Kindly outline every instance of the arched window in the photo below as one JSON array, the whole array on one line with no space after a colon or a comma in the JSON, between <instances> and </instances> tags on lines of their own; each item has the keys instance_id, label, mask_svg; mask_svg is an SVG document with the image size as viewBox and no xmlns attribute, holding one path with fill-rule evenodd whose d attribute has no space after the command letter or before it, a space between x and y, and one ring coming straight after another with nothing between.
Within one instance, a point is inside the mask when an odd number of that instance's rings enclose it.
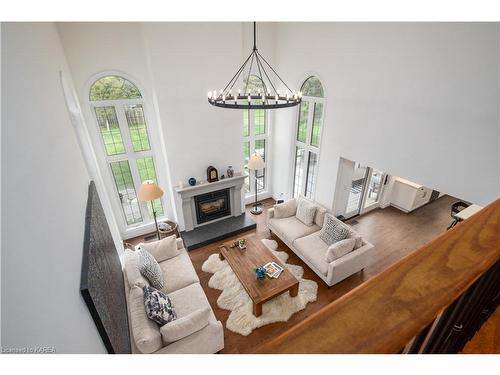
<instances>
[{"instance_id":1,"label":"arched window","mask_svg":"<svg viewBox=\"0 0 500 375\"><path fill-rule=\"evenodd\" d=\"M301 88L303 95L302 101L299 107L295 145L293 196L296 197L301 194L310 198L314 197L318 170L318 163L320 147L320 140L323 126L324 106L325 100L323 86L317 77L311 75L303 84Z\"/></svg>"},{"instance_id":2,"label":"arched window","mask_svg":"<svg viewBox=\"0 0 500 375\"><path fill-rule=\"evenodd\" d=\"M254 110L247 110L243 111L243 144L244 166L244 172L247 177L245 181L245 186L247 194L254 194L255 186L255 178L257 178L257 193L265 192L267 186L267 177L265 169L257 172L257 177L253 174L249 174L248 166L249 156L255 152L260 154L265 161L266 159L268 126L267 125L267 114L265 109L256 109ZM245 92L255 93L264 92L264 86L262 80L258 77L254 75L250 75L247 82L246 78L243 85Z\"/></svg>"},{"instance_id":3,"label":"arched window","mask_svg":"<svg viewBox=\"0 0 500 375\"><path fill-rule=\"evenodd\" d=\"M151 205L138 201L137 192L143 181L150 180L157 182L157 177L153 153L145 117L143 99L140 91L135 84L124 78L113 74L99 79L91 85L89 95L90 105L94 114L97 126L96 131L102 147L95 147L102 150L102 154L99 159L103 160L106 166L102 172L110 175L114 185L110 189L121 209L121 215L124 220L125 228L149 221L153 218ZM164 212L161 199L157 199L153 203L157 215L162 216Z\"/></svg>"}]
</instances>

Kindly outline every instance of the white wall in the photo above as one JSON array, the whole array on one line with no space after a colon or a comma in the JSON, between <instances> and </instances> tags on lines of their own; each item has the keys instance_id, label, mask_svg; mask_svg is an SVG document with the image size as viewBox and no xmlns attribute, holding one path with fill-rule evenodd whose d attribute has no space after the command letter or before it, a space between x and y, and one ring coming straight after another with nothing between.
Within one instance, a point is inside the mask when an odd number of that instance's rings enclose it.
<instances>
[{"instance_id":1,"label":"white wall","mask_svg":"<svg viewBox=\"0 0 500 375\"><path fill-rule=\"evenodd\" d=\"M339 157L343 157L379 168L461 198L480 204L489 203L500 195L499 124L499 24L448 23L282 23L277 26L276 51L278 69L286 80L296 87L310 74L318 75L324 86L327 98L316 198L320 202L332 208ZM275 193L284 191L290 194L292 161L292 145L295 129L295 115L293 111L280 111L276 117L274 153L275 166L273 178Z\"/></svg>"},{"instance_id":2,"label":"white wall","mask_svg":"<svg viewBox=\"0 0 500 375\"><path fill-rule=\"evenodd\" d=\"M173 188L181 180L186 184L190 176L200 180L206 179L206 169L210 164L217 168L220 174L226 174L227 166L232 165L236 171L241 171L243 163L242 144L242 111L221 109L208 105L207 92L214 89L222 89L250 52L252 34L251 23L62 23L58 27L82 107L88 123L93 125L94 121L88 109L87 90L89 79L97 73L109 70L123 72L135 79L143 90L156 125L160 129L158 150L164 143L166 152L163 162L163 171L169 175L163 181L167 196L167 215L178 218L182 228L182 209ZM270 62L274 61L274 25L264 24L258 28L259 48L264 55L270 55Z\"/></svg>"},{"instance_id":3,"label":"white wall","mask_svg":"<svg viewBox=\"0 0 500 375\"><path fill-rule=\"evenodd\" d=\"M55 25L46 23L14 24L2 24L2 255L1 268L2 347L18 347L54 346L58 353L103 353L105 349L87 308L79 292L84 230L85 211L89 178L64 101L59 75L59 70L68 71Z\"/></svg>"}]
</instances>

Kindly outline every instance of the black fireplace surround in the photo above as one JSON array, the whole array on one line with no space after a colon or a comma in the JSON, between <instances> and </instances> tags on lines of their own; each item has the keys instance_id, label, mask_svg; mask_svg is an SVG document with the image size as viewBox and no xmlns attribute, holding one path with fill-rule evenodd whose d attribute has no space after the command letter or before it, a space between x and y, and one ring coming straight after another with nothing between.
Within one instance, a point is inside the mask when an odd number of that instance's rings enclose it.
<instances>
[{"instance_id":1,"label":"black fireplace surround","mask_svg":"<svg viewBox=\"0 0 500 375\"><path fill-rule=\"evenodd\" d=\"M229 189L220 190L199 195L194 197L195 202L197 223L200 224L224 217L229 216L231 213Z\"/></svg>"}]
</instances>

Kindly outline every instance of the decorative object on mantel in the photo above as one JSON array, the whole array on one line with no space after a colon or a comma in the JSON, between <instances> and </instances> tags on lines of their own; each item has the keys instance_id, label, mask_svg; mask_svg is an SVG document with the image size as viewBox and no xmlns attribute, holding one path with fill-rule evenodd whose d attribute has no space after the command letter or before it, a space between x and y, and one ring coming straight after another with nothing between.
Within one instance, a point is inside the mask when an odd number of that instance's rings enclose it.
<instances>
[{"instance_id":1,"label":"decorative object on mantel","mask_svg":"<svg viewBox=\"0 0 500 375\"><path fill-rule=\"evenodd\" d=\"M211 183L219 180L218 176L218 172L216 168L212 166L209 166L207 169L207 181Z\"/></svg>"},{"instance_id":2,"label":"decorative object on mantel","mask_svg":"<svg viewBox=\"0 0 500 375\"><path fill-rule=\"evenodd\" d=\"M258 215L262 213L262 208L258 207L257 198L257 174L258 170L261 170L265 168L265 163L262 157L258 153L254 153L250 158L248 165L248 168L255 171L255 202L254 207L250 212L255 215Z\"/></svg>"},{"instance_id":3,"label":"decorative object on mantel","mask_svg":"<svg viewBox=\"0 0 500 375\"><path fill-rule=\"evenodd\" d=\"M227 171L227 176L228 178L232 178L234 175L234 170L232 166L228 166Z\"/></svg>"},{"instance_id":4,"label":"decorative object on mantel","mask_svg":"<svg viewBox=\"0 0 500 375\"><path fill-rule=\"evenodd\" d=\"M184 186L184 182L181 180L179 180L178 184L178 188L183 188Z\"/></svg>"},{"instance_id":5,"label":"decorative object on mantel","mask_svg":"<svg viewBox=\"0 0 500 375\"><path fill-rule=\"evenodd\" d=\"M223 173L220 178L221 180L225 179L225 175Z\"/></svg>"},{"instance_id":6,"label":"decorative object on mantel","mask_svg":"<svg viewBox=\"0 0 500 375\"><path fill-rule=\"evenodd\" d=\"M252 302L246 291L226 260L220 260L218 254L213 254L202 264L202 271L214 274L209 280L208 287L223 291L217 300L218 307L231 311L226 323L226 328L243 336L247 336L255 329L271 323L288 321L292 315L301 310L305 309L308 303L316 301L318 287L317 283L311 280L303 279L303 267L286 263L289 256L285 251L277 251L278 246L275 240L261 239L262 243L272 252L299 281L299 289L297 297L290 297L289 293L285 293L264 303L262 309L262 315L256 317L253 313Z\"/></svg>"},{"instance_id":7,"label":"decorative object on mantel","mask_svg":"<svg viewBox=\"0 0 500 375\"><path fill-rule=\"evenodd\" d=\"M188 182L190 186L195 186L197 181L196 180L194 177L190 177L192 178L189 178Z\"/></svg>"},{"instance_id":8,"label":"decorative object on mantel","mask_svg":"<svg viewBox=\"0 0 500 375\"><path fill-rule=\"evenodd\" d=\"M139 200L145 202L150 201L154 219L158 240L160 239L160 233L159 233L157 220L155 207L154 206L153 201L162 197L164 193L160 187L152 180L145 180L142 184L137 195Z\"/></svg>"},{"instance_id":9,"label":"decorative object on mantel","mask_svg":"<svg viewBox=\"0 0 500 375\"><path fill-rule=\"evenodd\" d=\"M208 92L208 101L211 105L224 108L237 109L274 109L292 107L298 105L302 99L302 92L291 90L275 70L258 51L256 44L256 21L253 24L253 48L251 53L234 75L225 88L219 91L218 94L216 90ZM262 83L263 91L251 92L248 88L251 75L257 76ZM287 89L284 92L277 89L271 78L278 81ZM235 84L240 82L240 76L245 84L242 90L238 88L238 93L234 88Z\"/></svg>"}]
</instances>

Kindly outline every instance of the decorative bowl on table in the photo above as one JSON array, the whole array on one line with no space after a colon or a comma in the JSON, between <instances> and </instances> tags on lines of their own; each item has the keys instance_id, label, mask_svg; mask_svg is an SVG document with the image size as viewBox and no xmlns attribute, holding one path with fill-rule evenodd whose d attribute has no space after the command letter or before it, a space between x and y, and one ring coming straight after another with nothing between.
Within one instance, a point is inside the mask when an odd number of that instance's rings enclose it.
<instances>
[{"instance_id":1,"label":"decorative bowl on table","mask_svg":"<svg viewBox=\"0 0 500 375\"><path fill-rule=\"evenodd\" d=\"M255 272L257 280L261 280L265 278L266 274L266 271L264 267L260 266L258 267L256 267Z\"/></svg>"}]
</instances>

